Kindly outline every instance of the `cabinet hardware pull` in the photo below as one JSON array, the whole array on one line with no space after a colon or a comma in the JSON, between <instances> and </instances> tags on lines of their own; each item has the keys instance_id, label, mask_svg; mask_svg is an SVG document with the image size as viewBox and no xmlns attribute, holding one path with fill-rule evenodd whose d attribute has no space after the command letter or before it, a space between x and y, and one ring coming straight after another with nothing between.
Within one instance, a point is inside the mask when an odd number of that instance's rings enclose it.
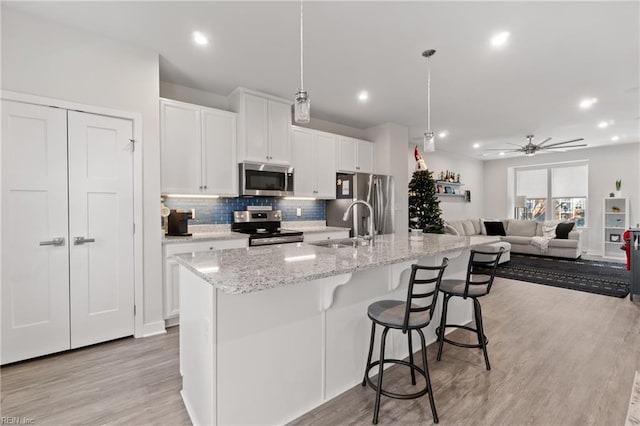
<instances>
[{"instance_id":1,"label":"cabinet hardware pull","mask_svg":"<svg viewBox=\"0 0 640 426\"><path fill-rule=\"evenodd\" d=\"M65 238L61 237L60 237L47 241L42 241L38 244L41 246L51 246L49 245L56 246L63 246L65 243Z\"/></svg>"},{"instance_id":2,"label":"cabinet hardware pull","mask_svg":"<svg viewBox=\"0 0 640 426\"><path fill-rule=\"evenodd\" d=\"M74 239L74 245L79 245L87 243L91 243L95 242L95 240L94 238L76 237Z\"/></svg>"}]
</instances>

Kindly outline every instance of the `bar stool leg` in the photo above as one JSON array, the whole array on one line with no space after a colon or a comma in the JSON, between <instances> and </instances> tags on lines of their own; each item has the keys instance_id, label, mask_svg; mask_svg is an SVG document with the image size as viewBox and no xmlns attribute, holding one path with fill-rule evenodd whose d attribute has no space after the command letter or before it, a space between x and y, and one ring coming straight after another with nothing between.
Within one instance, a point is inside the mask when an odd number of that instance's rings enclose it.
<instances>
[{"instance_id":1,"label":"bar stool leg","mask_svg":"<svg viewBox=\"0 0 640 426\"><path fill-rule=\"evenodd\" d=\"M481 346L485 360L486 368L487 370L491 370L486 346L487 340L484 331L483 327L481 307L479 301L475 298L473 298L475 311L476 321L476 327L478 335L479 343Z\"/></svg>"},{"instance_id":2,"label":"bar stool leg","mask_svg":"<svg viewBox=\"0 0 640 426\"><path fill-rule=\"evenodd\" d=\"M441 318L440 325L438 329L438 333L439 347L437 357L437 361L441 361L442 349L443 351L444 338L446 326L446 318L447 314L448 302L451 296L445 294L443 301L443 308Z\"/></svg>"},{"instance_id":3,"label":"bar stool leg","mask_svg":"<svg viewBox=\"0 0 640 426\"><path fill-rule=\"evenodd\" d=\"M369 367L371 363L372 354L374 345L375 333L376 324L372 320L372 325L370 343L369 351L366 365L363 379L362 384L363 387L367 386L366 385L366 381L369 369Z\"/></svg>"},{"instance_id":4,"label":"bar stool leg","mask_svg":"<svg viewBox=\"0 0 640 426\"><path fill-rule=\"evenodd\" d=\"M408 330L407 335L408 333L408 340L409 358L411 366L411 379L412 385L416 385L415 371L414 368L414 358L413 354L412 341L411 330Z\"/></svg>"},{"instance_id":5,"label":"bar stool leg","mask_svg":"<svg viewBox=\"0 0 640 426\"><path fill-rule=\"evenodd\" d=\"M439 421L435 405L433 394L428 367L426 349L425 338L423 332L419 329L417 329L421 340L421 350L423 362L423 370L424 368L426 382L430 405L432 412L434 423L438 423Z\"/></svg>"},{"instance_id":6,"label":"bar stool leg","mask_svg":"<svg viewBox=\"0 0 640 426\"><path fill-rule=\"evenodd\" d=\"M373 424L377 424L380 405L381 392L382 388L383 379L384 363L384 357L386 340L386 336L390 328L385 327L382 333L381 339L381 343L379 363L378 384L377 383L376 397L374 411Z\"/></svg>"}]
</instances>

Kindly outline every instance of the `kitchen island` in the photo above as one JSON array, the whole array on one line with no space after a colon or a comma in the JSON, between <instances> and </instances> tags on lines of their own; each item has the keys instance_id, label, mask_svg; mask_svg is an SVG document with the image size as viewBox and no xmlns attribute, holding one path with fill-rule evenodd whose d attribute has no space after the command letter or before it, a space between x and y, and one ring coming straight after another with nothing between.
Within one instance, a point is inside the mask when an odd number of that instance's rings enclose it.
<instances>
[{"instance_id":1,"label":"kitchen island","mask_svg":"<svg viewBox=\"0 0 640 426\"><path fill-rule=\"evenodd\" d=\"M302 243L188 253L175 256L180 266L180 367L183 378L182 396L193 424L282 424L299 416L361 382L367 355L370 325L366 312L368 304L381 299L405 299L411 264L438 265L445 256L451 260L445 278L465 278L469 247L486 242L492 237L464 237L425 234L423 240L416 241L395 235L377 236L375 246L321 246ZM470 301L451 300L448 315L452 322L467 323L472 319ZM398 358L407 357L406 337L390 333L388 340L388 355ZM424 334L430 342L435 341L435 325L440 318L435 318Z\"/></svg>"}]
</instances>

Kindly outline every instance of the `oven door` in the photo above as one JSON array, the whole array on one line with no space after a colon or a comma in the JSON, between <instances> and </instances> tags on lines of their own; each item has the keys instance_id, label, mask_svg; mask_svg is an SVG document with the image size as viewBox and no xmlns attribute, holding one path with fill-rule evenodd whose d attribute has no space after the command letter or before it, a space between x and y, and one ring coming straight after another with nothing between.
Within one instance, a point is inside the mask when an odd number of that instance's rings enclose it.
<instances>
[{"instance_id":1,"label":"oven door","mask_svg":"<svg viewBox=\"0 0 640 426\"><path fill-rule=\"evenodd\" d=\"M279 166L255 163L239 163L240 191L242 195L265 196L292 196L294 192L293 181L293 168L286 166Z\"/></svg>"}]
</instances>

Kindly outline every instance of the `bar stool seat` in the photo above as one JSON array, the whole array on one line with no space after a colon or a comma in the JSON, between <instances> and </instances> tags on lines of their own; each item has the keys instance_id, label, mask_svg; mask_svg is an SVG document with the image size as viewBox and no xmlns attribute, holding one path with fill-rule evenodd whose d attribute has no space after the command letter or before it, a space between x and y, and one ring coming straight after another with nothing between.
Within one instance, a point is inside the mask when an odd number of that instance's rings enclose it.
<instances>
[{"instance_id":1,"label":"bar stool seat","mask_svg":"<svg viewBox=\"0 0 640 426\"><path fill-rule=\"evenodd\" d=\"M465 280L454 280L448 279L442 281L440 288L441 292L457 296L464 297L464 294L466 282ZM467 297L480 297L488 294L486 286L475 286L468 289Z\"/></svg>"},{"instance_id":2,"label":"bar stool seat","mask_svg":"<svg viewBox=\"0 0 640 426\"><path fill-rule=\"evenodd\" d=\"M362 386L368 385L376 391L376 396L373 423L377 425L381 395L398 399L414 399L429 393L429 401L434 421L438 424L438 419L430 381L427 362L425 337L421 329L427 326L431 321L444 271L449 261L445 258L440 266L424 266L412 265L411 277L409 282L407 300L384 300L372 303L367 310L368 317L372 320L371 336L368 356ZM403 365L410 368L412 385L416 385L416 373L420 374L425 380L425 386L411 393L394 393L383 388L384 367L389 364ZM408 337L409 360L385 358L385 348L387 332L391 329L401 330ZM417 332L421 341L422 366L415 365L414 361L411 332ZM384 327L381 337L379 360L372 362L376 325ZM369 376L370 370L379 365L377 383L373 383ZM430 271L430 277L425 279L417 279L416 275L418 271ZM418 285L429 285L430 289L422 292L417 292ZM412 302L430 297L430 302L426 305Z\"/></svg>"}]
</instances>

